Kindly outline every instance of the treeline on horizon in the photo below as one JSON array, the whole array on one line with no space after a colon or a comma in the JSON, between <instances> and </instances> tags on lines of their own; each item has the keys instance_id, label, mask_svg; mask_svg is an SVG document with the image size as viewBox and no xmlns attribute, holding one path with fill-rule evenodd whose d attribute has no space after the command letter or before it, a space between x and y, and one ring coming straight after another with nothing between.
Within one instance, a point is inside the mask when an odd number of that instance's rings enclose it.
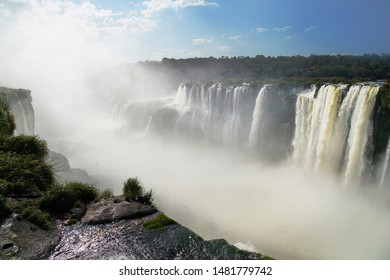
<instances>
[{"instance_id":1,"label":"treeline on horizon","mask_svg":"<svg viewBox=\"0 0 390 280\"><path fill-rule=\"evenodd\" d=\"M182 59L164 58L160 61L148 61L140 62L137 64L151 70L164 71L172 73L178 80L185 81L221 81L229 83L258 81L264 83L274 82L303 84L306 85L316 83L351 83L382 80L390 80L390 54L366 54L361 56L351 55L311 55L307 57L301 56L280 56L274 57L270 56L258 55L254 57L241 56L229 57L224 56L219 58L212 57L204 58L192 58Z\"/></svg>"}]
</instances>

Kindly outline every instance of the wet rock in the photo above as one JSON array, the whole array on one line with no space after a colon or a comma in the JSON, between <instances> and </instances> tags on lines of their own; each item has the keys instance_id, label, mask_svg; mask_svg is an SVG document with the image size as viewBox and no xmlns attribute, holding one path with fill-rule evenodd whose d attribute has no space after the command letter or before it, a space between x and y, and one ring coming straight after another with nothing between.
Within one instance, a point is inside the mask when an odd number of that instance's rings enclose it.
<instances>
[{"instance_id":1,"label":"wet rock","mask_svg":"<svg viewBox=\"0 0 390 280\"><path fill-rule=\"evenodd\" d=\"M59 241L60 236L60 232L54 227L48 231L40 229L40 228L26 221L17 219L17 215L13 215L3 223L0 228L0 259L45 259L49 257Z\"/></svg>"},{"instance_id":2,"label":"wet rock","mask_svg":"<svg viewBox=\"0 0 390 280\"><path fill-rule=\"evenodd\" d=\"M49 259L108 260L113 260L124 259L131 260L135 259L142 260L155 259L162 260L185 259L189 260L196 259L263 259L265 256L255 253L247 252L230 245L224 239L216 240L206 241L188 229L178 224L166 226L164 230L150 230L143 227L143 223L155 217L158 213L140 218L115 221L111 223L91 225L92 224L80 224L64 227L62 237L60 242Z\"/></svg>"},{"instance_id":3,"label":"wet rock","mask_svg":"<svg viewBox=\"0 0 390 280\"><path fill-rule=\"evenodd\" d=\"M136 202L131 201L131 202L126 201L122 199L114 198L116 199L105 199L99 202L93 204L89 206L87 211L81 221L85 224L100 224L125 219L129 219L141 217L149 215L155 213L156 209L150 205L146 205Z\"/></svg>"}]
</instances>

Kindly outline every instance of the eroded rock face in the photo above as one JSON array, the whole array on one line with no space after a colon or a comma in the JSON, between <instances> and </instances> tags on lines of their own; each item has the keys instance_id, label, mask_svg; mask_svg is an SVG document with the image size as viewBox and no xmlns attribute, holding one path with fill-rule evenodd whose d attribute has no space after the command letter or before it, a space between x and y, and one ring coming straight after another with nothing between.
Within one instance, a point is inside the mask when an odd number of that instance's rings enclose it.
<instances>
[{"instance_id":1,"label":"eroded rock face","mask_svg":"<svg viewBox=\"0 0 390 280\"><path fill-rule=\"evenodd\" d=\"M115 199L105 199L89 206L87 212L82 219L82 223L89 224L100 224L125 219L129 219L141 217L149 215L155 213L156 209L150 205L146 205L136 202L130 201L132 202L125 201L123 197Z\"/></svg>"}]
</instances>

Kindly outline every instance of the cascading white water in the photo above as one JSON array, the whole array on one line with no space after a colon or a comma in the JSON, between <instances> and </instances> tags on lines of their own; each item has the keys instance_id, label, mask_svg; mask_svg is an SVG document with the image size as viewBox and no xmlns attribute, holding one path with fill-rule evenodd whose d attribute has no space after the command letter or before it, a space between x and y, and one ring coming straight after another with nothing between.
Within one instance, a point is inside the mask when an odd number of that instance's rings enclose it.
<instances>
[{"instance_id":1,"label":"cascading white water","mask_svg":"<svg viewBox=\"0 0 390 280\"><path fill-rule=\"evenodd\" d=\"M277 153L283 145L293 145L292 157L295 162L312 169L343 176L345 186L357 185L371 163L372 147L372 114L379 86L358 84L351 86L347 92L347 85L322 85L317 93L315 85L296 96L295 111L295 128L292 141L287 143L277 142L284 137L281 129L286 120L279 117L284 114L291 117L286 121L291 122L292 115L285 114L288 108L283 98L291 93L281 93L271 85L264 85L259 91L247 84L236 86L226 86L219 83L213 84L183 84L179 86L174 102L166 100L118 104L113 110L113 116L128 119L128 123L147 133L152 131L169 132L228 146L241 148L250 147L250 152L265 157Z\"/></svg>"},{"instance_id":2,"label":"cascading white water","mask_svg":"<svg viewBox=\"0 0 390 280\"><path fill-rule=\"evenodd\" d=\"M347 140L346 163L344 178L344 186L347 187L355 186L359 184L362 176L366 170L367 166L371 165L371 158L367 157L370 141L372 140L373 128L373 124L371 116L374 108L377 94L379 90L379 86L370 86L362 86L353 112L351 123L351 129Z\"/></svg>"},{"instance_id":3,"label":"cascading white water","mask_svg":"<svg viewBox=\"0 0 390 280\"><path fill-rule=\"evenodd\" d=\"M11 108L13 107L15 112L18 112L19 119L17 121L17 126L15 132L17 134L22 134L33 135L34 133L34 115L31 103L31 100L25 98L23 99L18 101L17 104L18 105L14 104Z\"/></svg>"},{"instance_id":4,"label":"cascading white water","mask_svg":"<svg viewBox=\"0 0 390 280\"><path fill-rule=\"evenodd\" d=\"M320 88L317 98L314 101L310 127L310 131L307 149L305 153L304 160L306 166L314 167L315 170L328 170L332 164L328 158L331 147L332 136L337 117L337 113L341 98L342 90L346 87L343 85L338 86L330 85L325 85Z\"/></svg>"},{"instance_id":5,"label":"cascading white water","mask_svg":"<svg viewBox=\"0 0 390 280\"><path fill-rule=\"evenodd\" d=\"M344 186L359 185L361 177L371 163L370 141L372 140L372 114L379 86L365 85L352 85L343 99L343 92L347 86L343 85L325 85L320 88L316 99L313 92L305 92L297 96L296 109L296 125L293 143L294 148L293 157L294 161L317 170L323 170L331 173L342 174L344 178Z\"/></svg>"},{"instance_id":6,"label":"cascading white water","mask_svg":"<svg viewBox=\"0 0 390 280\"><path fill-rule=\"evenodd\" d=\"M390 156L390 137L389 139L386 151L385 158L384 158L382 170L379 181L379 187L382 188L384 187L386 177L387 177L388 170L389 166Z\"/></svg>"},{"instance_id":7,"label":"cascading white water","mask_svg":"<svg viewBox=\"0 0 390 280\"><path fill-rule=\"evenodd\" d=\"M256 150L258 146L259 142L259 138L261 133L265 133L262 130L262 123L264 116L264 104L265 96L267 92L267 88L269 88L269 85L264 85L261 89L256 99L256 104L254 109L252 122L249 137L249 145L252 149Z\"/></svg>"},{"instance_id":8,"label":"cascading white water","mask_svg":"<svg viewBox=\"0 0 390 280\"><path fill-rule=\"evenodd\" d=\"M213 142L236 146L247 141L249 130L250 118L252 114L254 106L254 96L253 92L248 84L244 84L239 86L227 86L217 83L209 86L203 84L181 85L177 91L175 109L179 111L179 117L177 121L176 127L187 132L187 134L202 136L202 138L207 139Z\"/></svg>"},{"instance_id":9,"label":"cascading white water","mask_svg":"<svg viewBox=\"0 0 390 280\"><path fill-rule=\"evenodd\" d=\"M182 84L178 87L176 98L176 103L181 106L186 106L187 104L187 90L186 85Z\"/></svg>"},{"instance_id":10,"label":"cascading white water","mask_svg":"<svg viewBox=\"0 0 390 280\"><path fill-rule=\"evenodd\" d=\"M292 144L294 148L293 153L293 157L294 161L298 162L300 161L304 162L305 158L304 156L306 152L310 136L310 127L312 119L312 114L314 102L314 96L317 88L313 85L309 91L305 91L297 96L296 106L295 125L295 132L293 142Z\"/></svg>"},{"instance_id":11,"label":"cascading white water","mask_svg":"<svg viewBox=\"0 0 390 280\"><path fill-rule=\"evenodd\" d=\"M345 150L347 145L347 139L350 129L351 120L354 109L361 87L362 86L357 85L353 85L349 90L347 94L343 100L339 110L338 116L332 140L332 148L330 152L330 160L334 163L332 171L336 173L341 171L340 170L343 166Z\"/></svg>"}]
</instances>

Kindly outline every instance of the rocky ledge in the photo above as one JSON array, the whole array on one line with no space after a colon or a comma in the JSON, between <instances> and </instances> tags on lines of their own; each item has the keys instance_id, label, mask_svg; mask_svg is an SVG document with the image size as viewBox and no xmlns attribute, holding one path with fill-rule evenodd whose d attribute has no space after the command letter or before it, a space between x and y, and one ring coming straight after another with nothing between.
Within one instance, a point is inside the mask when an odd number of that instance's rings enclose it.
<instances>
[{"instance_id":1,"label":"rocky ledge","mask_svg":"<svg viewBox=\"0 0 390 280\"><path fill-rule=\"evenodd\" d=\"M148 221L154 221L163 215L155 207L131 201L125 201L123 197L112 197L89 205L81 221L56 220L50 230L43 230L32 224L13 215L4 222L0 229L0 259L100 259L104 260L113 259L265 259L267 256L240 250L221 239L217 240L206 241L188 229L174 222L152 229L145 226Z\"/></svg>"}]
</instances>

